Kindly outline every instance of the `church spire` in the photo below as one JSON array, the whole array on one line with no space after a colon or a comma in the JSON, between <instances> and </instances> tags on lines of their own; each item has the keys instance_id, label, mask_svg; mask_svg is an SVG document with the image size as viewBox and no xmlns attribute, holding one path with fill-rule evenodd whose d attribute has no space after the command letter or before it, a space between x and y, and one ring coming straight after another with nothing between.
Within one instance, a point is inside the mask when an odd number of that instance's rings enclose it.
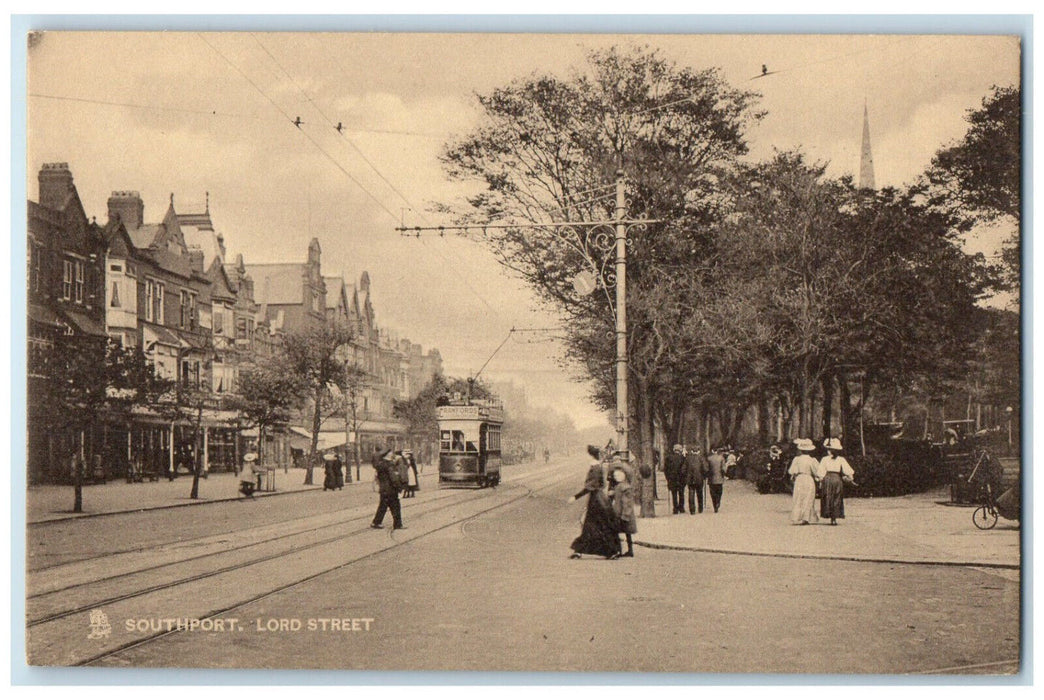
<instances>
[{"instance_id":1,"label":"church spire","mask_svg":"<svg viewBox=\"0 0 1044 700\"><path fill-rule=\"evenodd\" d=\"M873 162L871 150L867 104L864 101L864 114L861 153L858 186L862 188L875 189Z\"/></svg>"}]
</instances>

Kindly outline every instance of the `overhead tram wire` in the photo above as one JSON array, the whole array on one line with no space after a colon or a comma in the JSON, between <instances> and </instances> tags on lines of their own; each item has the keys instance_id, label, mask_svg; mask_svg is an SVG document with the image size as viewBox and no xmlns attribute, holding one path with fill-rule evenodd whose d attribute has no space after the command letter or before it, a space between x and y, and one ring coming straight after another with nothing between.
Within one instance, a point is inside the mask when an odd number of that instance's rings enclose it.
<instances>
[{"instance_id":1,"label":"overhead tram wire","mask_svg":"<svg viewBox=\"0 0 1044 700\"><path fill-rule=\"evenodd\" d=\"M394 212L386 206L383 202L352 175L305 130L298 128L301 133L339 170L394 220L397 220ZM274 100L244 72L222 52L205 38L202 33L197 32L197 36L205 43L238 73L260 94L270 103L293 125L294 119Z\"/></svg>"},{"instance_id":2,"label":"overhead tram wire","mask_svg":"<svg viewBox=\"0 0 1044 700\"><path fill-rule=\"evenodd\" d=\"M337 129L333 119L328 116L319 106L313 96L309 95L294 76L290 74L282 64L255 34L251 33L253 39L275 65L294 85L307 102L339 135L347 141L362 159L393 192L401 198L411 210L419 212L424 220L431 224L431 220L419 209L412 202L399 188L395 186L365 154L352 139L341 130ZM492 304L471 285L466 276L461 276L460 279L469 290L474 295L492 312L499 318L503 319ZM454 264L441 251L428 245L426 241L422 243L434 252L448 264Z\"/></svg>"},{"instance_id":3,"label":"overhead tram wire","mask_svg":"<svg viewBox=\"0 0 1044 700\"><path fill-rule=\"evenodd\" d=\"M309 134L305 130L297 127L336 167L395 220L395 215L385 204L349 173ZM202 34L197 33L203 41L242 76L257 91L271 103L290 123L295 123L288 113L223 53L206 39ZM298 86L296 81L255 37L255 40L285 75L293 81L309 103L329 122L328 118L309 96ZM503 320L496 308L471 285L466 276L461 276L460 279L468 290L486 306L494 315ZM448 264L453 265L452 261L435 248L431 249ZM389 186L413 208L412 203L388 181ZM377 168L363 156L364 160L376 171L381 178L387 181ZM331 121L329 126L334 127Z\"/></svg>"},{"instance_id":4,"label":"overhead tram wire","mask_svg":"<svg viewBox=\"0 0 1044 700\"><path fill-rule=\"evenodd\" d=\"M156 111L194 114L206 116L214 116L231 117L239 119L245 119L258 118L251 115L221 112L214 110L201 110L173 107L159 106L127 102L110 101L69 96L52 95L40 93L28 93L27 97L92 104L104 106L122 107L150 111Z\"/></svg>"},{"instance_id":5,"label":"overhead tram wire","mask_svg":"<svg viewBox=\"0 0 1044 700\"><path fill-rule=\"evenodd\" d=\"M350 145L362 159L392 191L400 197L408 206L413 207L412 203L377 167L362 151L353 140L336 127L333 120L325 114L316 102L314 97L310 96L299 83L282 65L258 37L255 32L250 35L258 45L286 77L292 81L298 90L306 100L322 117Z\"/></svg>"},{"instance_id":6,"label":"overhead tram wire","mask_svg":"<svg viewBox=\"0 0 1044 700\"><path fill-rule=\"evenodd\" d=\"M56 95L40 93L27 93L27 97L47 100L72 102L102 106L126 108L154 112L168 112L206 116L225 117L243 120L260 120L266 118L258 115L233 113L215 110L191 109L152 104L142 103L100 100L68 95ZM447 134L439 134L432 132L414 132L402 130L378 129L370 129L352 126L351 131L359 133L369 133L387 135L414 136L426 138L446 138Z\"/></svg>"}]
</instances>

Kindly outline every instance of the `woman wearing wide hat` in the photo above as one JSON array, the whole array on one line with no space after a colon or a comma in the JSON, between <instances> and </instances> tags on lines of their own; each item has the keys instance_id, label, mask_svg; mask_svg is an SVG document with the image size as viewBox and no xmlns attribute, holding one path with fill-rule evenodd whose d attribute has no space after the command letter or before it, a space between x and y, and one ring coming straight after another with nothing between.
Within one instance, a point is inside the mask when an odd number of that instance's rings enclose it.
<instances>
[{"instance_id":1,"label":"woman wearing wide hat","mask_svg":"<svg viewBox=\"0 0 1044 700\"><path fill-rule=\"evenodd\" d=\"M845 480L853 484L854 471L846 459L841 455L842 447L840 440L836 438L829 438L823 443L828 453L819 463L819 472L822 476L821 514L822 518L830 518L830 525L837 525L837 519L845 518L843 493Z\"/></svg>"},{"instance_id":2,"label":"woman wearing wide hat","mask_svg":"<svg viewBox=\"0 0 1044 700\"><path fill-rule=\"evenodd\" d=\"M592 458L583 489L568 500L572 502L586 495L588 496L587 507L580 536L575 539L571 546L574 552L570 557L579 559L583 554L599 555L608 558L615 559L620 557L620 544L618 534L620 530L617 517L612 508L605 491L606 481L597 446L588 445L587 451Z\"/></svg>"},{"instance_id":3,"label":"woman wearing wide hat","mask_svg":"<svg viewBox=\"0 0 1044 700\"><path fill-rule=\"evenodd\" d=\"M815 506L816 492L816 481L818 477L819 463L810 454L815 450L815 446L811 439L801 438L794 441L799 453L793 460L788 470L793 482L793 491L791 517L792 524L799 525L805 525L818 522Z\"/></svg>"}]
</instances>

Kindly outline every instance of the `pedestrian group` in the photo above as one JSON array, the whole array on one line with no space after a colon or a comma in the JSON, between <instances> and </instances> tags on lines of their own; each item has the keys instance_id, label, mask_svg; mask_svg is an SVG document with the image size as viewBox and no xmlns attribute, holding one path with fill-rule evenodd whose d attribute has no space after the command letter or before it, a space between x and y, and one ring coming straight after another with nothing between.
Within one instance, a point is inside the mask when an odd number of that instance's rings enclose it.
<instances>
[{"instance_id":1,"label":"pedestrian group","mask_svg":"<svg viewBox=\"0 0 1044 700\"><path fill-rule=\"evenodd\" d=\"M854 470L842 455L842 444L837 438L828 438L823 445L828 454L818 461L810 454L816 449L812 440L803 438L794 441L799 453L792 461L788 471L793 481L793 491L791 515L791 523L798 525L818 524L820 516L825 519L829 518L831 525L837 525L837 519L844 519L844 487L846 483L854 485ZM820 512L818 517L815 508L818 483L820 491Z\"/></svg>"},{"instance_id":2,"label":"pedestrian group","mask_svg":"<svg viewBox=\"0 0 1044 700\"><path fill-rule=\"evenodd\" d=\"M587 506L580 535L572 542L573 553L570 557L578 559L585 554L602 556L608 559L634 556L632 535L638 532L632 488L634 473L624 460L611 458L612 454L606 454L604 459L598 447L589 444L587 450L591 460L583 489L568 500L573 502L587 495ZM621 534L625 536L627 551L623 551L620 539Z\"/></svg>"}]
</instances>

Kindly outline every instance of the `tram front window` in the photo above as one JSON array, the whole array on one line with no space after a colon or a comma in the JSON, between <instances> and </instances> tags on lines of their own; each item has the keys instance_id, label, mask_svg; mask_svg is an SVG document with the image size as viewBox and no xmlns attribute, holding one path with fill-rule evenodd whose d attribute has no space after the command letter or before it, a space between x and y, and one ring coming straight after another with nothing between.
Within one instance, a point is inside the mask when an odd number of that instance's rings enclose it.
<instances>
[{"instance_id":1,"label":"tram front window","mask_svg":"<svg viewBox=\"0 0 1044 700\"><path fill-rule=\"evenodd\" d=\"M464 451L465 449L464 431L453 430L452 433L452 451Z\"/></svg>"}]
</instances>

